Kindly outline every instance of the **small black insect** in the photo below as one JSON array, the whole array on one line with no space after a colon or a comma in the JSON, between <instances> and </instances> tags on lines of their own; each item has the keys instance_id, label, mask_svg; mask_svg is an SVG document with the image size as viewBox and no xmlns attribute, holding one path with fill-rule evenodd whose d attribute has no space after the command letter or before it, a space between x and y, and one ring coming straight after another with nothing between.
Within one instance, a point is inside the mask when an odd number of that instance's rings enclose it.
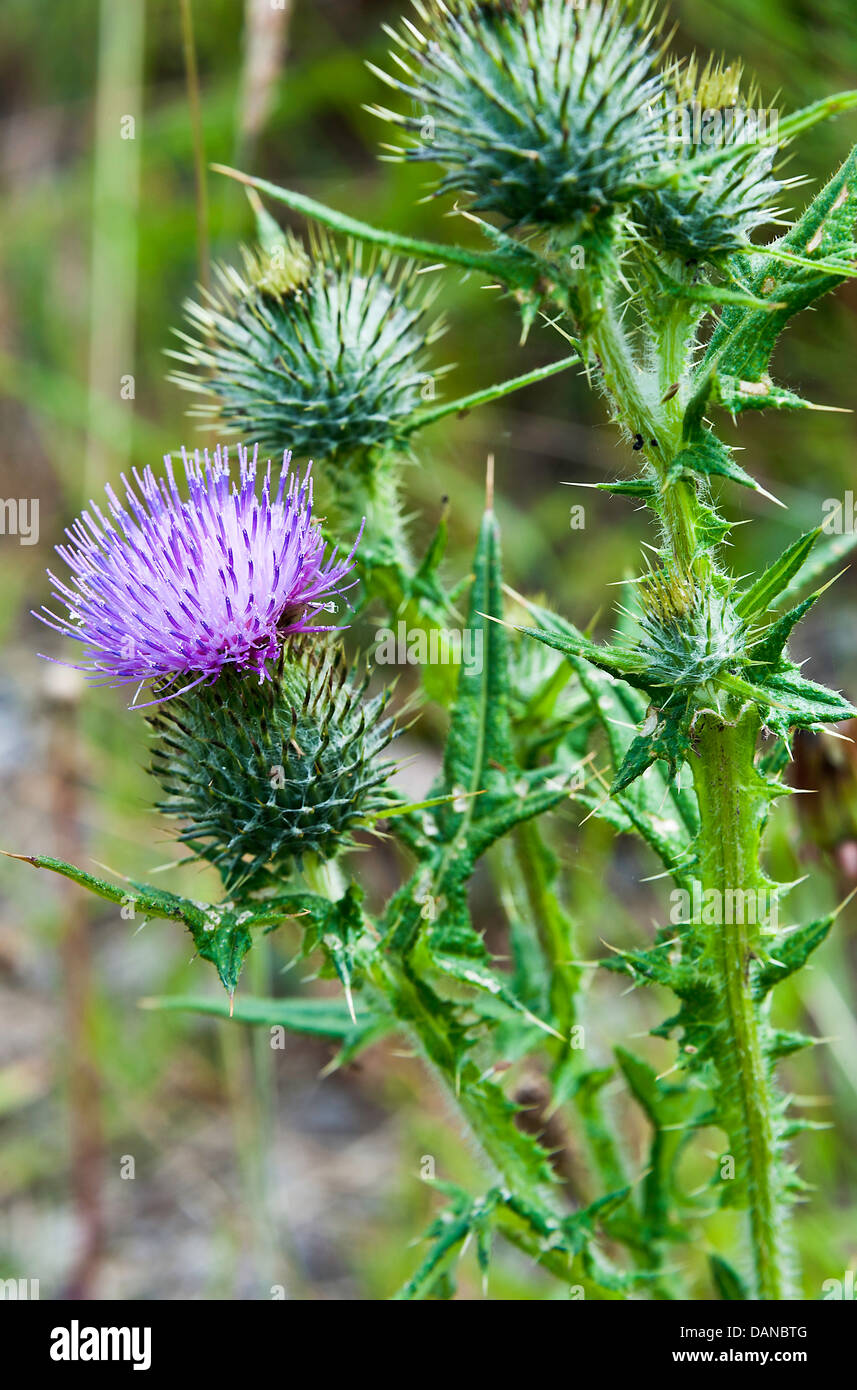
<instances>
[{"instance_id":1,"label":"small black insect","mask_svg":"<svg viewBox=\"0 0 857 1390\"><path fill-rule=\"evenodd\" d=\"M632 447L634 451L638 451L642 449L644 445L644 440L641 434L637 433L634 438Z\"/></svg>"}]
</instances>

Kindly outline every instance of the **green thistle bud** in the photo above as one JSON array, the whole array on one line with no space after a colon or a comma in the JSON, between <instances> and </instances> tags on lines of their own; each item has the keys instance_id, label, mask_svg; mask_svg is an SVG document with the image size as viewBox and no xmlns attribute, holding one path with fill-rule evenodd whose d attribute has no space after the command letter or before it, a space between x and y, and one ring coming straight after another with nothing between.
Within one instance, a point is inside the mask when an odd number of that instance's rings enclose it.
<instances>
[{"instance_id":1,"label":"green thistle bud","mask_svg":"<svg viewBox=\"0 0 857 1390\"><path fill-rule=\"evenodd\" d=\"M390 691L365 699L368 673L361 678L346 670L340 650L294 643L272 678L260 684L234 673L162 704L149 720L156 737L151 768L167 797L157 809L185 823L180 838L199 857L216 865L227 891L251 891L282 880L299 868L305 853L329 859L352 846L352 831L393 803L393 794L385 784L394 764L379 757L398 732L393 719L384 716Z\"/></svg>"},{"instance_id":2,"label":"green thistle bud","mask_svg":"<svg viewBox=\"0 0 857 1390\"><path fill-rule=\"evenodd\" d=\"M623 0L577 6L566 0L518 0L512 3L477 3L473 0L414 0L423 31L407 21L395 39L403 52L392 56L405 76L378 73L391 87L411 98L418 110L408 117L377 107L376 113L416 134L412 147L392 151L396 157L438 163L447 170L439 191L467 192L476 208L502 214L512 225L575 225L625 201L654 157L660 134L660 80L653 68L657 57L647 28L650 10L633 15Z\"/></svg>"},{"instance_id":3,"label":"green thistle bud","mask_svg":"<svg viewBox=\"0 0 857 1390\"><path fill-rule=\"evenodd\" d=\"M197 336L179 333L186 350L169 354L190 368L170 377L181 387L206 399L191 413L268 450L328 461L377 447L406 447L405 424L419 407L428 371L426 349L443 331L440 322L425 323L429 297L417 292L415 268L385 255L367 257L350 245L344 256L325 239L317 238L311 259L293 237L280 246L244 254L244 274L232 267L217 267L217 287L200 302L186 301L186 315Z\"/></svg>"},{"instance_id":4,"label":"green thistle bud","mask_svg":"<svg viewBox=\"0 0 857 1390\"><path fill-rule=\"evenodd\" d=\"M663 99L665 142L662 158L674 162L679 174L678 181L640 194L633 203L633 216L646 238L683 259L715 261L730 253L748 248L753 230L778 216L773 204L785 187L772 173L777 151L773 143L735 162L729 161L699 175L682 173L682 165L688 160L741 142L754 143L757 135L759 92L754 84L745 96L740 91L741 64L724 65L710 60L701 75L694 59L683 68L673 67Z\"/></svg>"},{"instance_id":5,"label":"green thistle bud","mask_svg":"<svg viewBox=\"0 0 857 1390\"><path fill-rule=\"evenodd\" d=\"M742 663L748 638L746 625L736 613L728 598L712 587L699 591L688 577L671 567L649 571L638 590L642 611L634 616L641 635L632 652L635 666L655 685L678 690L694 689L715 681L721 673Z\"/></svg>"}]
</instances>

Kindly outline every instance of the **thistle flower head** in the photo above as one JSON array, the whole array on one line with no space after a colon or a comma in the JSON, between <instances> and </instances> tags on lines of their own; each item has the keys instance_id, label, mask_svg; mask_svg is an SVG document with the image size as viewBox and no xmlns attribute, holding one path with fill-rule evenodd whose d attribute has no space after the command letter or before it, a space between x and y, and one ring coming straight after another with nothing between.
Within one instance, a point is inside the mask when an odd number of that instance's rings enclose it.
<instances>
[{"instance_id":1,"label":"thistle flower head","mask_svg":"<svg viewBox=\"0 0 857 1390\"><path fill-rule=\"evenodd\" d=\"M184 305L194 335L180 333L185 349L169 354L186 366L170 379L205 399L190 413L219 427L259 441L262 447L281 451L286 442L297 457L328 461L379 446L405 446L403 426L420 406L428 369L426 349L439 335L441 324L425 322L429 297L417 291L416 269L387 255L367 255L352 245L342 254L324 237L316 237L311 258L292 239L284 250L244 252L244 274L233 267L218 267L216 290Z\"/></svg>"},{"instance_id":2,"label":"thistle flower head","mask_svg":"<svg viewBox=\"0 0 857 1390\"><path fill-rule=\"evenodd\" d=\"M257 456L239 448L240 477L232 481L227 450L213 455L183 455L188 497L180 495L170 456L165 457L165 477L157 478L150 468L134 475L136 489L125 478L126 504L107 486L108 516L93 502L66 533L71 544L56 547L72 573L69 585L49 573L68 615L60 618L45 608L42 621L86 646L88 660L79 668L114 685L152 681L160 698L178 685L185 687L216 678L225 668L256 672L263 681L267 662L277 657L287 634L329 630L318 618L342 588L354 562L354 549L345 557L327 553L318 522L312 516L312 479L291 474L287 455L277 479L267 463L260 496L257 491Z\"/></svg>"},{"instance_id":3,"label":"thistle flower head","mask_svg":"<svg viewBox=\"0 0 857 1390\"><path fill-rule=\"evenodd\" d=\"M687 160L741 144L755 146L771 113L759 111L759 88L753 83L745 93L741 91L742 65L710 61L702 71L693 58L689 63L671 68L662 104L666 138L661 157L676 164L677 180L637 195L632 212L645 237L686 260L714 260L748 247L753 230L777 216L774 204L785 186L772 172L777 152L775 141L752 152L692 175L681 168Z\"/></svg>"},{"instance_id":4,"label":"thistle flower head","mask_svg":"<svg viewBox=\"0 0 857 1390\"><path fill-rule=\"evenodd\" d=\"M340 650L296 641L263 686L230 675L161 706L148 718L156 737L151 768L166 794L158 809L184 823L180 838L198 856L216 865L228 891L259 889L289 876L307 853L328 859L353 845L352 831L388 807L394 798L385 785L394 764L380 756L396 735L395 721L385 714L389 691L365 699L368 676L347 671Z\"/></svg>"},{"instance_id":5,"label":"thistle flower head","mask_svg":"<svg viewBox=\"0 0 857 1390\"><path fill-rule=\"evenodd\" d=\"M413 101L415 112L405 116L378 107L375 112L416 136L409 149L393 151L400 158L438 163L447 170L439 189L467 193L476 208L500 213L513 225L571 224L624 201L655 153L660 118L657 107L662 82L655 71L656 54L648 28L649 13L632 10L625 0L592 0L581 6L565 0L513 0L513 4L469 0L414 0L419 22L405 21L393 57L399 71L378 76Z\"/></svg>"}]
</instances>

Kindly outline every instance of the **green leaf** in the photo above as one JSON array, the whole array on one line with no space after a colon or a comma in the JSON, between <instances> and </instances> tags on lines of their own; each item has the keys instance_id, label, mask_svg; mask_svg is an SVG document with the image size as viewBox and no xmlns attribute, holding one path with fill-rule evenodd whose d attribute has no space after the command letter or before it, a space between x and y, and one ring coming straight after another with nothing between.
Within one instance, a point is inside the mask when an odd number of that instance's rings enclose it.
<instances>
[{"instance_id":1,"label":"green leaf","mask_svg":"<svg viewBox=\"0 0 857 1390\"><path fill-rule=\"evenodd\" d=\"M562 1036L552 1026L536 1016L529 1008L518 999L509 985L485 965L460 956L451 956L432 951L430 959L430 967L449 977L486 993L501 1001L513 1010L522 1014L535 1027L561 1040Z\"/></svg>"},{"instance_id":2,"label":"green leaf","mask_svg":"<svg viewBox=\"0 0 857 1390\"><path fill-rule=\"evenodd\" d=\"M449 265L486 274L512 287L538 295L542 284L552 284L558 277L557 269L525 246L487 224L482 224L486 235L493 244L488 250L477 251L449 244L430 242L378 228L330 208L307 196L216 163L212 169L342 234L368 244L380 246L415 260Z\"/></svg>"},{"instance_id":3,"label":"green leaf","mask_svg":"<svg viewBox=\"0 0 857 1390\"><path fill-rule=\"evenodd\" d=\"M483 516L474 564L474 576L467 624L482 640L483 662L461 667L445 753L443 782L432 794L447 794L456 787L471 793L483 791L497 783L501 770L512 762L509 720L508 639L501 622L503 609L499 529L493 512L489 510ZM482 809L471 803L466 814L479 815Z\"/></svg>"},{"instance_id":4,"label":"green leaf","mask_svg":"<svg viewBox=\"0 0 857 1390\"><path fill-rule=\"evenodd\" d=\"M732 458L732 451L716 437L713 432L707 432L680 450L670 465L670 478L678 478L692 473L704 477L721 476L739 484L757 491L763 491L755 480Z\"/></svg>"},{"instance_id":5,"label":"green leaf","mask_svg":"<svg viewBox=\"0 0 857 1390\"><path fill-rule=\"evenodd\" d=\"M809 587L852 552L857 544L857 526L840 534L825 534L814 548L811 557L791 580L780 596L783 600L794 601ZM822 530L826 532L827 526L823 525Z\"/></svg>"},{"instance_id":6,"label":"green leaf","mask_svg":"<svg viewBox=\"0 0 857 1390\"><path fill-rule=\"evenodd\" d=\"M285 918L302 910L296 897L286 896L259 904L258 908L237 911L228 903L213 904L186 899L164 890L129 880L122 886L115 885L60 860L47 856L9 855L39 868L44 868L67 877L98 896L125 907L136 916L138 912L146 919L159 918L183 922L192 935L198 954L215 965L220 979L231 998L234 993L243 961L251 945L251 928L270 928L277 925Z\"/></svg>"},{"instance_id":7,"label":"green leaf","mask_svg":"<svg viewBox=\"0 0 857 1390\"><path fill-rule=\"evenodd\" d=\"M554 808L569 796L568 776L557 766L524 770L517 764L512 741L508 635L504 626L500 534L493 510L483 514L473 567L473 580L466 623L476 643L481 643L481 662L460 665L442 771L429 796L438 801L422 822L411 821L407 829L408 846L420 861L412 879L392 899L385 914L390 948L402 953L412 949L426 922L431 922L435 947L443 952L484 958L484 947L470 926L467 908L467 886L478 858L498 839L517 824Z\"/></svg>"},{"instance_id":8,"label":"green leaf","mask_svg":"<svg viewBox=\"0 0 857 1390\"><path fill-rule=\"evenodd\" d=\"M279 1026L297 1034L351 1041L355 1030L363 1034L373 1033L378 1029L391 1030L397 1025L391 1015L383 1015L358 1005L356 1009L356 1025L343 999L308 997L269 998L252 996L237 999L231 1012L227 1001L222 998L177 995L149 998L141 1001L143 1007L159 1011L196 1013L232 1019L237 1023L272 1027Z\"/></svg>"},{"instance_id":9,"label":"green leaf","mask_svg":"<svg viewBox=\"0 0 857 1390\"><path fill-rule=\"evenodd\" d=\"M727 306L714 332L700 368L700 378L715 370L719 376L736 380L739 387L728 404L734 411L761 403L794 405L789 392L785 401L779 401L767 374L774 346L788 319L848 278L847 269L843 274L773 261L769 257L751 254L734 257L729 267L742 288L760 298L784 302L784 308L773 311ZM854 227L857 216L857 150L853 151L782 241L774 246L824 264L840 255L852 267ZM763 387L761 392L753 392L753 384ZM728 384L720 391L730 394Z\"/></svg>"},{"instance_id":10,"label":"green leaf","mask_svg":"<svg viewBox=\"0 0 857 1390\"><path fill-rule=\"evenodd\" d=\"M471 1208L461 1210L453 1207L440 1215L432 1224L426 1235L433 1240L431 1247L415 1272L393 1297L395 1301L414 1301L437 1296L439 1282L448 1271L448 1265L470 1235L473 1227L473 1216ZM450 1297L448 1290L442 1296Z\"/></svg>"},{"instance_id":11,"label":"green leaf","mask_svg":"<svg viewBox=\"0 0 857 1390\"><path fill-rule=\"evenodd\" d=\"M837 914L832 912L801 927L778 940L767 959L757 970L753 979L753 990L755 998L762 998L778 984L804 966L810 955L826 940Z\"/></svg>"},{"instance_id":12,"label":"green leaf","mask_svg":"<svg viewBox=\"0 0 857 1390\"><path fill-rule=\"evenodd\" d=\"M657 712L655 727L649 732L639 734L631 742L611 788L613 794L621 792L638 778L657 760L663 760L667 765L671 779L676 776L690 749L689 729L692 712L690 698L686 695L677 699Z\"/></svg>"},{"instance_id":13,"label":"green leaf","mask_svg":"<svg viewBox=\"0 0 857 1390\"><path fill-rule=\"evenodd\" d=\"M375 939L371 934L363 909L363 889L353 881L339 899L332 900L315 893L297 892L291 896L295 906L309 917L311 925L305 934L302 949L304 957L317 948L322 951L328 966L328 972L338 978L344 989L346 1002L352 1019L356 1022L356 1012L352 990L355 979L363 973L374 949Z\"/></svg>"},{"instance_id":14,"label":"green leaf","mask_svg":"<svg viewBox=\"0 0 857 1390\"><path fill-rule=\"evenodd\" d=\"M711 399L733 415L749 410L759 410L768 408L797 409L816 411L836 408L816 405L795 393L774 383L766 373L757 381L749 381L724 373L717 373L712 382Z\"/></svg>"},{"instance_id":15,"label":"green leaf","mask_svg":"<svg viewBox=\"0 0 857 1390\"><path fill-rule=\"evenodd\" d=\"M649 500L657 494L657 486L655 482L645 479L630 479L603 483L598 483L594 485L596 489L606 491L612 494L629 496Z\"/></svg>"},{"instance_id":16,"label":"green leaf","mask_svg":"<svg viewBox=\"0 0 857 1390\"><path fill-rule=\"evenodd\" d=\"M719 1297L726 1301L747 1301L750 1296L749 1291L744 1281L729 1263L721 1256L715 1253L711 1253L708 1258L710 1273Z\"/></svg>"},{"instance_id":17,"label":"green leaf","mask_svg":"<svg viewBox=\"0 0 857 1390\"><path fill-rule=\"evenodd\" d=\"M615 1054L628 1086L650 1122L653 1132L650 1148L648 1171L644 1180L643 1199L643 1230L647 1241L660 1241L671 1234L670 1212L674 1203L674 1169L679 1154L691 1136L702 1107L710 1104L704 1092L692 1091L684 1085L672 1085L658 1077L653 1067L624 1048L616 1047Z\"/></svg>"},{"instance_id":18,"label":"green leaf","mask_svg":"<svg viewBox=\"0 0 857 1390\"><path fill-rule=\"evenodd\" d=\"M749 618L756 614L767 612L787 590L789 585L802 570L810 552L821 534L822 528L817 527L796 539L753 583L735 602L735 611L740 617Z\"/></svg>"},{"instance_id":19,"label":"green leaf","mask_svg":"<svg viewBox=\"0 0 857 1390\"><path fill-rule=\"evenodd\" d=\"M764 720L771 729L784 736L790 727L811 728L829 722L837 722L857 717L857 710L840 694L803 678L796 666L771 673L752 688L754 697L771 704Z\"/></svg>"},{"instance_id":20,"label":"green leaf","mask_svg":"<svg viewBox=\"0 0 857 1390\"><path fill-rule=\"evenodd\" d=\"M556 639L546 644L562 651L590 699L593 713L601 725L609 746L615 773L623 766L629 775L639 751L649 751L648 737L638 746L626 766L630 748L638 742L624 724L644 724L648 706L631 684L615 675L618 665L605 670L604 652L611 649L596 647L564 618L536 604L526 602L527 610L539 621L539 629L523 629L528 636L550 634ZM637 781L637 772L620 787L614 780L609 801L577 792L575 799L623 832L635 829L650 845L672 873L699 825L693 795L679 789L674 779L659 775L648 782ZM642 763L641 773L657 759L655 755ZM664 815L665 802L672 814Z\"/></svg>"},{"instance_id":21,"label":"green leaf","mask_svg":"<svg viewBox=\"0 0 857 1390\"><path fill-rule=\"evenodd\" d=\"M781 660L787 642L793 629L806 613L816 602L818 595L812 595L775 621L765 632L762 638L747 649L745 661L755 667L749 673L756 680L760 674L772 671Z\"/></svg>"}]
</instances>

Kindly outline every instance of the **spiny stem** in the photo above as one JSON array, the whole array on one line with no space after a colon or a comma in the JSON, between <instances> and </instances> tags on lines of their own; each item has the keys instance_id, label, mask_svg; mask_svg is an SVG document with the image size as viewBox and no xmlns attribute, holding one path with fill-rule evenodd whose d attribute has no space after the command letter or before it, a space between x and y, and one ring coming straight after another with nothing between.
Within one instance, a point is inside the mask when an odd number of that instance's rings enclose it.
<instances>
[{"instance_id":1,"label":"spiny stem","mask_svg":"<svg viewBox=\"0 0 857 1390\"><path fill-rule=\"evenodd\" d=\"M668 480L670 466L683 445L684 411L683 387L689 370L689 342L699 315L695 307L679 300L672 305L662 324L659 346L659 380L660 412L662 419L658 443L656 471L661 472L663 518L672 546L674 560L687 573L694 569L707 573L710 569L708 555L697 556L696 533L697 498L695 484L681 479Z\"/></svg>"},{"instance_id":2,"label":"spiny stem","mask_svg":"<svg viewBox=\"0 0 857 1390\"><path fill-rule=\"evenodd\" d=\"M744 1209L747 1213L756 1298L779 1301L793 1297L781 1164L781 1144L777 1132L778 1100L763 1043L763 1007L752 998L751 967L760 935L759 922L745 923L745 914L757 918L761 914L720 912L723 922L700 930L704 950L711 963L719 1016L714 1023L712 1044L718 1075L718 1121L728 1132ZM703 891L715 889L722 904L749 890L760 902L771 889L759 866L760 841L769 792L753 763L760 718L753 708L745 708L733 723L707 712L698 722L697 756L692 761L701 822L697 864Z\"/></svg>"},{"instance_id":3,"label":"spiny stem","mask_svg":"<svg viewBox=\"0 0 857 1390\"><path fill-rule=\"evenodd\" d=\"M643 374L636 362L625 332L614 306L608 305L600 316L596 316L589 333L589 339L600 360L604 382L618 418L628 431L641 437L644 449L661 483L663 504L663 519L674 558L685 570L689 570L696 548L692 501L687 484L668 481L667 474L673 448L677 447L670 430L670 419L664 415L664 407L654 408L643 388Z\"/></svg>"}]
</instances>

